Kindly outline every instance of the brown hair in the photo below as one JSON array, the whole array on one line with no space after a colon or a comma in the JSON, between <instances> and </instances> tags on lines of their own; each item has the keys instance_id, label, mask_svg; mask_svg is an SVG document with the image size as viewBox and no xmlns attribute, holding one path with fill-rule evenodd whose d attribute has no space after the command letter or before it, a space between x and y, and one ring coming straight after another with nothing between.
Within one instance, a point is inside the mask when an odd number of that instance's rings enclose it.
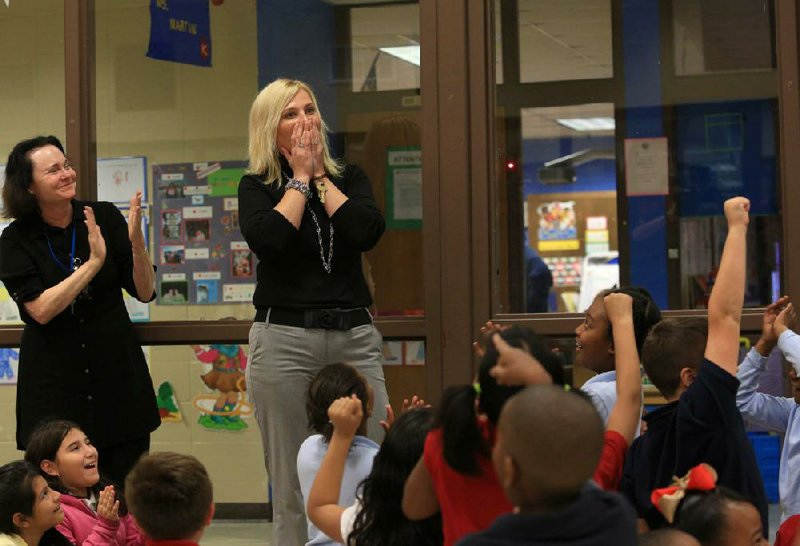
<instances>
[{"instance_id":1,"label":"brown hair","mask_svg":"<svg viewBox=\"0 0 800 546\"><path fill-rule=\"evenodd\" d=\"M696 369L702 361L706 346L708 331L708 327L706 318L696 318L664 319L653 327L645 341L642 353L642 361L646 374L663 396L670 398L677 392L680 385L680 373L683 368L689 368Z\"/></svg>"},{"instance_id":2,"label":"brown hair","mask_svg":"<svg viewBox=\"0 0 800 546\"><path fill-rule=\"evenodd\" d=\"M5 181L2 189L3 209L3 216L10 218L21 218L33 213L38 213L38 203L35 196L28 191L33 183L33 164L30 158L31 152L39 148L50 145L54 146L64 153L64 147L56 136L39 136L24 140L16 144L9 155L5 169Z\"/></svg>"},{"instance_id":3,"label":"brown hair","mask_svg":"<svg viewBox=\"0 0 800 546\"><path fill-rule=\"evenodd\" d=\"M132 469L125 481L125 495L130 511L143 531L154 540L178 540L190 538L203 529L206 523L213 498L212 485L206 470L198 459L190 455L167 452L144 455Z\"/></svg>"}]
</instances>

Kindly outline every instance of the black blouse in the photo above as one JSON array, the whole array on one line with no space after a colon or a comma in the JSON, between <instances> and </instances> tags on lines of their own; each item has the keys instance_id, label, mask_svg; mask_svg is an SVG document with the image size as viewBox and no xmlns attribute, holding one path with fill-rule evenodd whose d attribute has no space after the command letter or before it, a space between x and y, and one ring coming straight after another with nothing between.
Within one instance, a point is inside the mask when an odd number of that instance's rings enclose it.
<instances>
[{"instance_id":1,"label":"black blouse","mask_svg":"<svg viewBox=\"0 0 800 546\"><path fill-rule=\"evenodd\" d=\"M21 344L17 393L17 446L24 450L30 432L41 419L58 418L76 421L97 446L102 447L141 438L156 429L160 423L153 386L144 356L123 302L122 289L136 297L133 275L133 258L125 219L113 204L102 202L88 203L73 201L73 223L63 230L46 225L39 215L35 215L14 221L0 236L0 278L19 307L21 317L25 323ZM75 255L83 264L89 257L88 232L82 207L88 204L92 206L106 244L107 254L102 268L75 302L45 325L38 324L26 311L24 303L35 299L45 290L64 280L67 275L63 268L67 263L71 248L73 225L75 230Z\"/></svg>"},{"instance_id":2,"label":"black blouse","mask_svg":"<svg viewBox=\"0 0 800 546\"><path fill-rule=\"evenodd\" d=\"M368 307L372 302L362 271L361 253L374 248L385 229L384 219L375 202L369 180L362 169L353 165L346 165L341 176L331 180L349 199L329 218L315 191L304 212L299 229L295 228L283 215L274 209L285 193L285 185L267 185L258 177L249 174L242 178L238 189L241 231L251 249L258 256L257 283L253 304L259 309L265 309L272 306L305 309ZM317 231L309 207L313 209L320 227L324 256L329 258L329 225L333 224L334 234L332 270L329 274L323 268Z\"/></svg>"}]
</instances>

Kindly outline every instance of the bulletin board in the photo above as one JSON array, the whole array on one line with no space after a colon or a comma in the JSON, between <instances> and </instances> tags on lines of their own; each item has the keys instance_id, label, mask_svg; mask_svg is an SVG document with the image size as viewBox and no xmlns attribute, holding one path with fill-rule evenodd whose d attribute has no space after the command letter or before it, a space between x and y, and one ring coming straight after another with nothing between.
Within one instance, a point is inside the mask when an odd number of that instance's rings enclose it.
<instances>
[{"instance_id":1,"label":"bulletin board","mask_svg":"<svg viewBox=\"0 0 800 546\"><path fill-rule=\"evenodd\" d=\"M214 162L166 164L153 165L153 202L151 220L154 236L153 258L158 268L158 303L163 305L178 304L209 304L243 302L251 302L256 283L255 278L256 258L243 239L239 228L238 184L245 171L246 163L242 161L218 161Z\"/></svg>"},{"instance_id":2,"label":"bulletin board","mask_svg":"<svg viewBox=\"0 0 800 546\"><path fill-rule=\"evenodd\" d=\"M528 239L532 247L549 267L553 277L553 290L557 295L558 311L580 312L579 295L583 272L583 258L589 253L618 250L617 201L616 191L568 192L533 194L527 195Z\"/></svg>"}]
</instances>

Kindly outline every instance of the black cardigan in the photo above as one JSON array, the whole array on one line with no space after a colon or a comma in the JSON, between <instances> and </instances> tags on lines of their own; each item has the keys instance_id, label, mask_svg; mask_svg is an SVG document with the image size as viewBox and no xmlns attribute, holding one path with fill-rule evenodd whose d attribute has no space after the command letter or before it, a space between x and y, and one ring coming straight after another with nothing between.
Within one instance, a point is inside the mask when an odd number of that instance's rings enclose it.
<instances>
[{"instance_id":1,"label":"black cardigan","mask_svg":"<svg viewBox=\"0 0 800 546\"><path fill-rule=\"evenodd\" d=\"M346 165L340 177L331 180L349 199L329 219L315 192L307 206L298 230L274 208L285 194L284 184L265 184L262 178L247 174L242 179L238 188L241 231L249 246L258 257L257 276L258 282L253 301L256 308L281 307L300 309L316 309L368 307L372 302L362 271L361 253L374 247L385 229L384 219L375 202L369 180L363 170L353 165ZM313 208L321 229L322 245L327 260L329 251L329 226L332 221L334 231L332 273L325 272L322 264L317 230L308 208Z\"/></svg>"}]
</instances>

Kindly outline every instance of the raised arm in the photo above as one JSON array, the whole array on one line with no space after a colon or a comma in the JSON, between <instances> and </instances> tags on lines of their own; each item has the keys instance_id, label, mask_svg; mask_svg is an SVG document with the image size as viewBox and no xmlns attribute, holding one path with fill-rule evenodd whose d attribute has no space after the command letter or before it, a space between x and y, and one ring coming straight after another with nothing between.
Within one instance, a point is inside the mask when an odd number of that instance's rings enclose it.
<instances>
[{"instance_id":1,"label":"raised arm","mask_svg":"<svg viewBox=\"0 0 800 546\"><path fill-rule=\"evenodd\" d=\"M88 230L88 238L90 249L89 259L64 280L57 284L45 290L36 298L23 304L28 314L37 322L44 325L67 308L102 268L106 255L106 248L105 241L99 227L96 223L92 207L84 207L85 220Z\"/></svg>"},{"instance_id":2,"label":"raised arm","mask_svg":"<svg viewBox=\"0 0 800 546\"><path fill-rule=\"evenodd\" d=\"M410 520L421 520L432 516L439 512L440 507L431 476L425 464L423 455L418 462L406 481L404 488L404 492L402 502L402 509L405 516Z\"/></svg>"},{"instance_id":3,"label":"raised arm","mask_svg":"<svg viewBox=\"0 0 800 546\"><path fill-rule=\"evenodd\" d=\"M135 195L130 201L128 224L129 239L131 243L133 264L133 278L136 291L135 295L139 301L148 302L153 299L155 288L155 275L152 262L149 254L142 229L141 201L142 197L141 191L137 191Z\"/></svg>"},{"instance_id":4,"label":"raised arm","mask_svg":"<svg viewBox=\"0 0 800 546\"><path fill-rule=\"evenodd\" d=\"M775 324L775 332L778 337L778 346L783 353L786 359L793 367L795 374L800 374L800 338L795 331L798 325L798 319L793 304L789 303L781 312L776 319Z\"/></svg>"},{"instance_id":5,"label":"raised arm","mask_svg":"<svg viewBox=\"0 0 800 546\"><path fill-rule=\"evenodd\" d=\"M641 415L642 395L640 360L636 345L632 310L633 300L629 295L621 293L613 293L604 297L605 311L612 326L616 372L616 386L617 400L610 413L607 423L607 430L619 432L630 446L634 438Z\"/></svg>"},{"instance_id":6,"label":"raised arm","mask_svg":"<svg viewBox=\"0 0 800 546\"><path fill-rule=\"evenodd\" d=\"M784 296L766 308L762 320L762 333L757 343L747 354L745 358L739 366L737 373L739 384L736 395L737 406L742 416L748 423L777 432L785 432L788 424L790 412L795 404L792 399L773 396L758 391L761 374L766 370L767 359L774 348L778 339L776 329L777 318L782 307L788 302L788 298Z\"/></svg>"},{"instance_id":7,"label":"raised arm","mask_svg":"<svg viewBox=\"0 0 800 546\"><path fill-rule=\"evenodd\" d=\"M307 507L307 514L312 523L329 537L337 542L342 543L341 526L341 517L346 507L339 506L338 503L347 455L352 441L363 419L362 402L353 394L350 398L340 398L332 403L328 411L328 415L333 425L334 429L328 448L310 491Z\"/></svg>"},{"instance_id":8,"label":"raised arm","mask_svg":"<svg viewBox=\"0 0 800 546\"><path fill-rule=\"evenodd\" d=\"M499 355L496 365L488 372L500 385L519 385L552 384L552 378L539 361L525 350L511 346L497 332L491 337Z\"/></svg>"},{"instance_id":9,"label":"raised arm","mask_svg":"<svg viewBox=\"0 0 800 546\"><path fill-rule=\"evenodd\" d=\"M739 352L740 320L744 298L746 261L746 236L749 219L750 201L743 197L736 197L725 201L724 210L728 225L728 231L716 280L710 298L708 309L708 337L705 352L705 358L733 375L737 373Z\"/></svg>"}]
</instances>

